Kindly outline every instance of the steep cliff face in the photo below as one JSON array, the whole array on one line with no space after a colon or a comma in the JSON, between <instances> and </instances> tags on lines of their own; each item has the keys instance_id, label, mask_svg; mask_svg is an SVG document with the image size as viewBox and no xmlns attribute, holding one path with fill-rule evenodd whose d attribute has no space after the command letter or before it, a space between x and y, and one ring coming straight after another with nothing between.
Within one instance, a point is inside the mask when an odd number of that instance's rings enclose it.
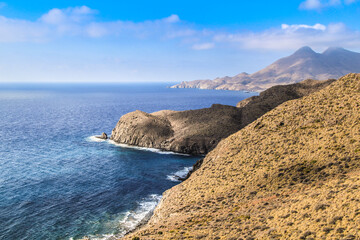
<instances>
[{"instance_id":1,"label":"steep cliff face","mask_svg":"<svg viewBox=\"0 0 360 240\"><path fill-rule=\"evenodd\" d=\"M220 142L217 147L206 156L200 169L193 173L189 179L165 192L162 199L148 225L124 238L129 239L136 237L143 239L358 239L360 230L360 74L349 74L324 89L300 99L286 102L272 110L244 128Z\"/></svg>"},{"instance_id":2,"label":"steep cliff face","mask_svg":"<svg viewBox=\"0 0 360 240\"><path fill-rule=\"evenodd\" d=\"M214 148L220 140L236 132L267 112L285 101L302 97L323 88L333 82L333 80L321 81L307 80L297 84L278 86L269 89L263 92L258 96L252 97L238 103L238 108L223 105L215 104L210 108L178 112L166 110L150 114L140 111L136 111L125 115L121 118L112 132L111 139L117 142L132 145L162 149L177 152L191 154L205 154Z\"/></svg>"},{"instance_id":3,"label":"steep cliff face","mask_svg":"<svg viewBox=\"0 0 360 240\"><path fill-rule=\"evenodd\" d=\"M262 91L276 85L289 84L299 82L305 79L310 79L323 80L333 78L338 78L346 74L353 72L360 73L360 53L349 51L342 48L336 48L332 47L321 53L316 53L309 47L302 47L293 54L287 57L278 60L260 71L250 74L242 73L232 77L217 78L213 80L200 80L185 82L172 86L174 88L195 88L208 89L241 90Z\"/></svg>"}]
</instances>

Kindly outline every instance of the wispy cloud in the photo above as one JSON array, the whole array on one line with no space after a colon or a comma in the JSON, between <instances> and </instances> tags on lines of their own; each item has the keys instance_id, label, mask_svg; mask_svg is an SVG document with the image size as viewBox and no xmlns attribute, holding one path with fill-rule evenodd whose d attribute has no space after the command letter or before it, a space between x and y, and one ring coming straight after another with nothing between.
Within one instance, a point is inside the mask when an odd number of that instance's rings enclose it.
<instances>
[{"instance_id":1,"label":"wispy cloud","mask_svg":"<svg viewBox=\"0 0 360 240\"><path fill-rule=\"evenodd\" d=\"M63 36L83 36L93 38L97 38L110 36L121 37L132 37L130 36L141 37L156 36L165 38L170 37L174 38L192 35L194 31L182 25L179 16L174 14L162 19L143 21L144 22L121 21L122 20L104 22L100 21L96 21L96 17L97 11L86 6L79 7L71 7L64 9L55 8L42 15L37 21L31 21L19 19L14 19L0 16L0 42L25 42L23 41L34 42L48 41Z\"/></svg>"},{"instance_id":2,"label":"wispy cloud","mask_svg":"<svg viewBox=\"0 0 360 240\"><path fill-rule=\"evenodd\" d=\"M1 9L7 6L7 3L5 2L0 2L0 9Z\"/></svg>"},{"instance_id":3,"label":"wispy cloud","mask_svg":"<svg viewBox=\"0 0 360 240\"><path fill-rule=\"evenodd\" d=\"M0 42L45 42L60 39L64 37L75 37L100 39L105 38L119 39L151 41L172 41L193 50L207 50L219 47L242 49L292 50L305 45L324 48L333 45L348 47L358 47L360 43L360 33L347 28L343 23L335 23L327 25L318 23L313 25L301 24L283 24L278 27L255 32L248 32L232 30L205 29L194 24L181 20L179 16L174 14L164 18L139 22L116 20L118 21L101 21L97 20L98 11L84 6L61 9L55 8L44 14L34 21L19 19L7 18L0 15ZM323 3L318 0L313 0L312 7ZM327 4L336 4L337 0L331 0ZM355 0L346 0L346 4L351 4ZM308 0L308 5L312 1Z\"/></svg>"},{"instance_id":4,"label":"wispy cloud","mask_svg":"<svg viewBox=\"0 0 360 240\"><path fill-rule=\"evenodd\" d=\"M309 10L319 10L330 7L335 7L340 6L353 4L359 0L306 0L302 2L299 7L300 9Z\"/></svg>"},{"instance_id":5,"label":"wispy cloud","mask_svg":"<svg viewBox=\"0 0 360 240\"><path fill-rule=\"evenodd\" d=\"M206 50L211 49L215 47L215 43L209 42L205 43L194 44L192 47L192 49L197 50Z\"/></svg>"},{"instance_id":6,"label":"wispy cloud","mask_svg":"<svg viewBox=\"0 0 360 240\"><path fill-rule=\"evenodd\" d=\"M314 47L323 48L330 46L358 47L360 43L360 32L348 29L343 23L337 23L328 25L316 24L311 26L303 24L293 25L282 24L280 28L272 28L261 32L257 32L230 34L219 34L213 38L218 42L225 42L233 44L236 47L246 49L257 49L280 50L286 50L295 49L307 45Z\"/></svg>"}]
</instances>

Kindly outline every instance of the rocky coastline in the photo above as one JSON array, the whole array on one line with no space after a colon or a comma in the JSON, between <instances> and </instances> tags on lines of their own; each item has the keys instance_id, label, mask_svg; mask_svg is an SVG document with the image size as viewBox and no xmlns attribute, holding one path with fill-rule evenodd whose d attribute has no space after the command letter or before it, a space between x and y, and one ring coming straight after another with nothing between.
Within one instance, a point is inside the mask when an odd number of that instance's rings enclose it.
<instances>
[{"instance_id":1,"label":"rocky coastline","mask_svg":"<svg viewBox=\"0 0 360 240\"><path fill-rule=\"evenodd\" d=\"M240 101L237 105L237 107L217 104L213 104L210 108L184 111L177 111L165 110L153 113L148 113L138 110L122 116L113 130L110 139L117 143L126 144L134 146L161 149L161 150L194 155L202 155L206 154L216 147L220 141L243 128L267 112L286 101L300 98L317 91L331 84L334 80L317 81L315 80L306 80L299 83L272 87L256 96Z\"/></svg>"}]
</instances>

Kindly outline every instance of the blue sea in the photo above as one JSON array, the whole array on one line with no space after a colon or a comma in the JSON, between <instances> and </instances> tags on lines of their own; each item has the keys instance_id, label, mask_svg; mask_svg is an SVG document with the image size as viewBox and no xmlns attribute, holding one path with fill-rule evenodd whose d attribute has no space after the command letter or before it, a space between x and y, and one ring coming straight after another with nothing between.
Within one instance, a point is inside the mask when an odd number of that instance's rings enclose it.
<instances>
[{"instance_id":1,"label":"blue sea","mask_svg":"<svg viewBox=\"0 0 360 240\"><path fill-rule=\"evenodd\" d=\"M255 94L232 91L224 91L189 89L170 89L165 87L170 84L155 84L0 84L0 240L23 239L79 239L85 236L95 239L108 239L112 236L120 236L133 228L154 209L164 191L179 183L173 175L184 174L200 158L147 149L133 148L116 145L109 141L97 141L93 136L105 132L110 134L121 116L137 109L148 112L152 112L164 109L179 110L195 109L209 107L214 103L234 105L239 101Z\"/></svg>"}]
</instances>

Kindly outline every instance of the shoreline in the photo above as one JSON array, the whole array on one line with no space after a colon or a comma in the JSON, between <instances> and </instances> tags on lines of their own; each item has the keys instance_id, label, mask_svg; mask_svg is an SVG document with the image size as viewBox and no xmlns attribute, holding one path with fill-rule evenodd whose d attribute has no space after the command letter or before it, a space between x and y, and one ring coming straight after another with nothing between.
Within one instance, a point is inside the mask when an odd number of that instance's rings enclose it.
<instances>
[{"instance_id":1,"label":"shoreline","mask_svg":"<svg viewBox=\"0 0 360 240\"><path fill-rule=\"evenodd\" d=\"M194 155L174 152L161 149L142 147L137 146L128 144L118 143L114 141L109 138L107 139L103 139L99 138L99 135L94 135L89 137L85 138L86 141L91 142L97 143L101 143L105 142L105 143L113 145L117 147L133 149L143 151L148 151L160 154L169 154L187 156L198 156L200 157L192 166L183 168L175 172L169 172L167 180L178 183L173 186L175 186L188 179L191 175L194 172L198 169L201 164L202 160L205 155ZM146 213L146 215L135 225L133 229L128 230L124 230L125 233L121 234L122 236L112 236L108 239L112 239L114 238L118 239L122 239L128 235L137 231L141 229L146 226L146 225L150 220L153 215L155 210L159 205L162 199L165 192L172 188L168 188L158 196L160 196L160 200L158 201L153 209ZM188 171L181 176L176 175L176 173L184 171L185 169ZM176 181L169 179L169 176L173 176ZM86 238L86 237L81 240L87 240L92 238Z\"/></svg>"},{"instance_id":2,"label":"shoreline","mask_svg":"<svg viewBox=\"0 0 360 240\"><path fill-rule=\"evenodd\" d=\"M141 147L143 146L132 145L124 143L119 143L109 138L107 139L103 139L99 138L99 135L93 135L89 137L84 138L89 142L107 142L107 143L118 147L125 148L134 149L139 150L152 152L162 154L169 154L187 156L191 156L198 157L196 156L203 157L206 155L196 155L179 152L172 151L165 149L157 148Z\"/></svg>"}]
</instances>

